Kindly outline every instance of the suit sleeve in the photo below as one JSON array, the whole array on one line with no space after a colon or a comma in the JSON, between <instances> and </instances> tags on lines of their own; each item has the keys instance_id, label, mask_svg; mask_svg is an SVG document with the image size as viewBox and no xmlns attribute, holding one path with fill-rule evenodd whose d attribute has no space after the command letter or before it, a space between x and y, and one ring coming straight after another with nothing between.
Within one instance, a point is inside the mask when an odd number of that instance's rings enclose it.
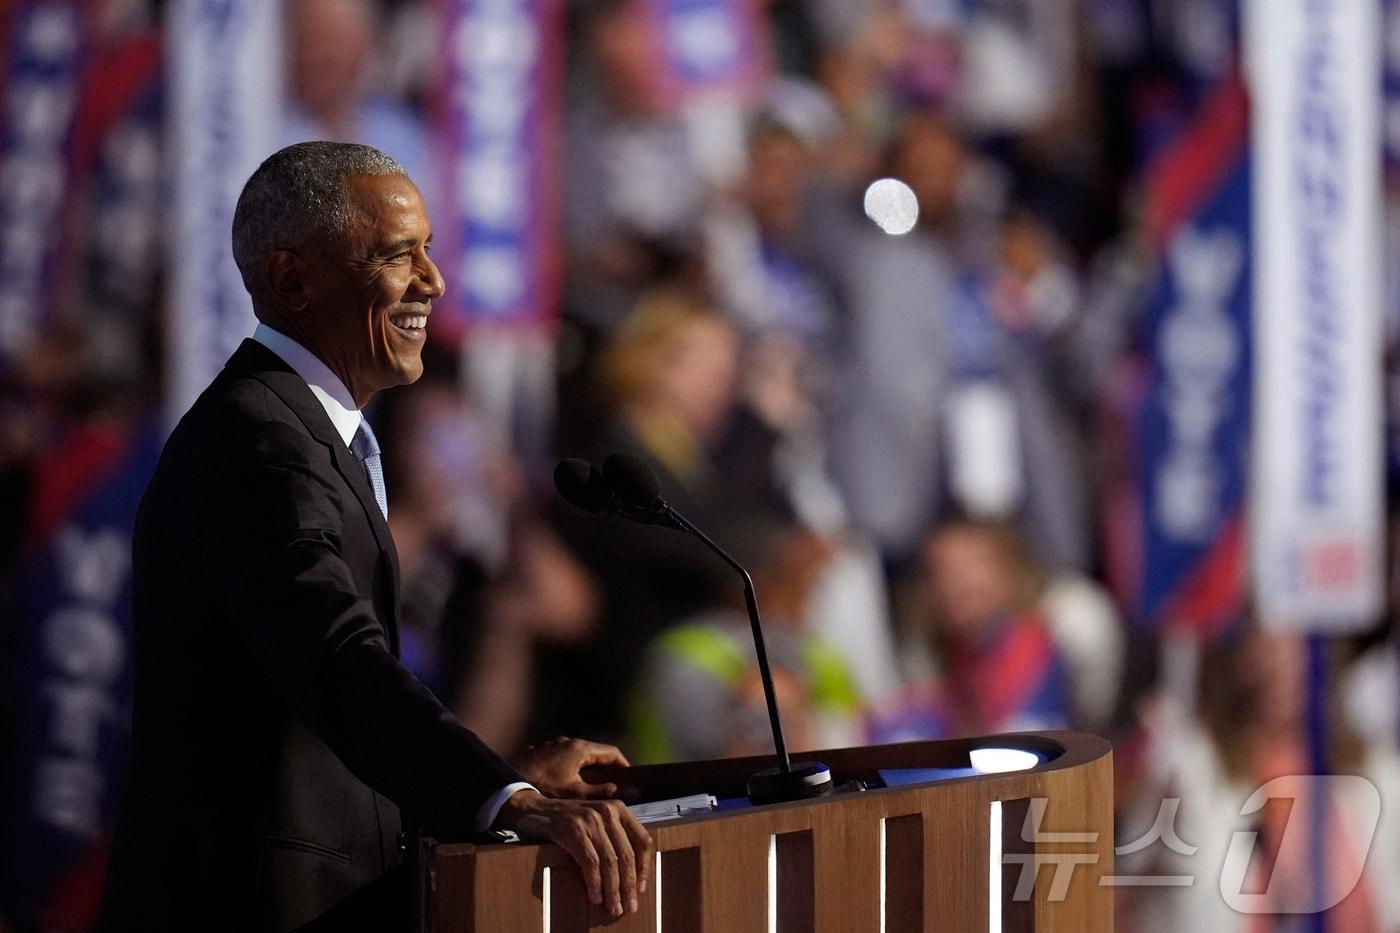
<instances>
[{"instance_id":1,"label":"suit sleeve","mask_svg":"<svg viewBox=\"0 0 1400 933\"><path fill-rule=\"evenodd\" d=\"M517 772L468 730L392 655L372 605L357 589L342 550L348 495L338 481L328 450L291 424L269 421L255 424L229 445L213 484L211 519L204 530L213 591L268 679L282 691L303 720L362 781L389 797L435 833L471 832L482 805L505 786L523 780Z\"/></svg>"}]
</instances>

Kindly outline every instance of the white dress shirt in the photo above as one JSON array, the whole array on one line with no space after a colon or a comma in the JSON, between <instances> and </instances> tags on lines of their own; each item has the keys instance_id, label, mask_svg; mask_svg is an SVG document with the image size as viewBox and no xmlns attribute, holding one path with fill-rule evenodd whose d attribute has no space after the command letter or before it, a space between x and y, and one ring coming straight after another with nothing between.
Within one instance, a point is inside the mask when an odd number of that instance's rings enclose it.
<instances>
[{"instance_id":1,"label":"white dress shirt","mask_svg":"<svg viewBox=\"0 0 1400 933\"><path fill-rule=\"evenodd\" d=\"M264 323L259 323L251 337L286 362L301 377L324 408L337 432L348 447L363 418L348 389L320 358L294 340Z\"/></svg>"},{"instance_id":2,"label":"white dress shirt","mask_svg":"<svg viewBox=\"0 0 1400 933\"><path fill-rule=\"evenodd\" d=\"M291 338L264 323L259 323L251 337L283 360L305 381L312 393L322 405L336 431L348 448L351 441L364 419L362 412L357 408L349 391L341 381L320 358ZM526 789L535 790L530 783L516 782L507 785L487 799L477 812L474 829L484 831L490 828L506 800L516 792Z\"/></svg>"}]
</instances>

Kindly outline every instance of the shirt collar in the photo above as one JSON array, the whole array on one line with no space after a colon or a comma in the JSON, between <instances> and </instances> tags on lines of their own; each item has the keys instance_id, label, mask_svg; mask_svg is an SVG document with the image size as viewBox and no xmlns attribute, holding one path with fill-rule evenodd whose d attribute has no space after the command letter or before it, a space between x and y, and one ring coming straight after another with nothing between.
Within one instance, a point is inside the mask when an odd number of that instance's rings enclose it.
<instances>
[{"instance_id":1,"label":"shirt collar","mask_svg":"<svg viewBox=\"0 0 1400 933\"><path fill-rule=\"evenodd\" d=\"M264 323L259 323L251 337L282 359L305 381L313 394L322 405L337 432L348 446L363 420L362 414L357 408L348 390L323 361L296 341Z\"/></svg>"}]
</instances>

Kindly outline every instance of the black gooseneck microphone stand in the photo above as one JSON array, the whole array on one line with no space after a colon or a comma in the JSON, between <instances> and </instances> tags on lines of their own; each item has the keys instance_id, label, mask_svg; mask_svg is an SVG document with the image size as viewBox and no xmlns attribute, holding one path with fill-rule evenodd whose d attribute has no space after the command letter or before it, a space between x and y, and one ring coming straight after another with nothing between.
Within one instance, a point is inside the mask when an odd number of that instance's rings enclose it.
<instances>
[{"instance_id":1,"label":"black gooseneck microphone stand","mask_svg":"<svg viewBox=\"0 0 1400 933\"><path fill-rule=\"evenodd\" d=\"M811 798L827 793L833 788L829 767L819 762L811 761L792 764L784 740L774 686L763 634L755 587L748 571L715 541L666 503L659 495L659 484L648 466L638 457L614 453L605 461L602 474L623 508L609 509L625 517L662 524L692 535L739 574L743 580L745 600L778 761L778 766L754 773L747 783L747 794L752 804L763 804ZM630 513L637 509L649 519Z\"/></svg>"}]
</instances>

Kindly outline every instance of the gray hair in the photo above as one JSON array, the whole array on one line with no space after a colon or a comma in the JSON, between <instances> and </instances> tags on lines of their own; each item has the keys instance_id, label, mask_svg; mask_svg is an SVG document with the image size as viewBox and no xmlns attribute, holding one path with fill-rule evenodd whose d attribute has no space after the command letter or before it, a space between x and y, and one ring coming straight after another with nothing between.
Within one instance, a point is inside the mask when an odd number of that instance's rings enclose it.
<instances>
[{"instance_id":1,"label":"gray hair","mask_svg":"<svg viewBox=\"0 0 1400 933\"><path fill-rule=\"evenodd\" d=\"M347 177L408 174L398 162L377 149L361 144L315 141L286 146L266 159L247 181L236 205L232 228L232 251L247 290L256 296L260 289L262 260L273 250L298 248L339 235L347 228L351 214L345 184Z\"/></svg>"}]
</instances>

